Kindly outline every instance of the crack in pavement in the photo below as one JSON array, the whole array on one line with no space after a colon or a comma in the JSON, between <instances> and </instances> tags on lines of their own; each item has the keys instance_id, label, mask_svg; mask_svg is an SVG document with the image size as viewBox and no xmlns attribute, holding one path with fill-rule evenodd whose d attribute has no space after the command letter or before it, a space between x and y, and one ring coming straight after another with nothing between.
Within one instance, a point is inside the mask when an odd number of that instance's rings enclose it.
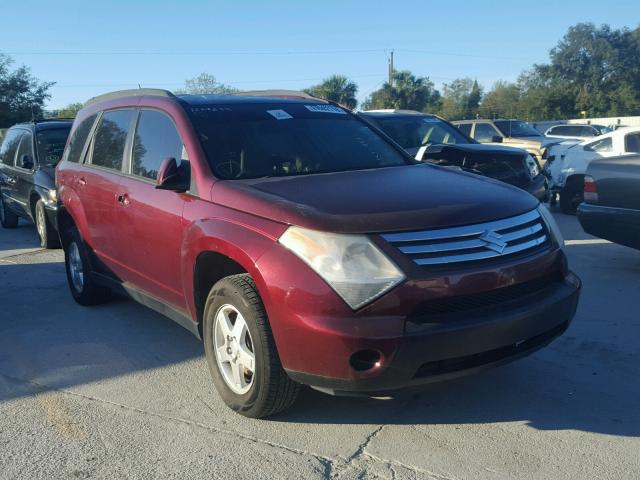
<instances>
[{"instance_id":1,"label":"crack in pavement","mask_svg":"<svg viewBox=\"0 0 640 480\"><path fill-rule=\"evenodd\" d=\"M317 459L321 464L325 466L325 474L332 471L335 459L289 446L232 430L222 428L204 424L196 421L159 413L128 405L96 397L67 390L47 386L38 382L28 380L14 377L1 372L0 375L12 381L27 384L41 391L54 391L86 400L93 401L125 409L134 412L155 417L160 419L173 421L209 430L210 431L236 436L255 443L264 444L276 448L282 449L294 454L310 456Z\"/></svg>"}]
</instances>

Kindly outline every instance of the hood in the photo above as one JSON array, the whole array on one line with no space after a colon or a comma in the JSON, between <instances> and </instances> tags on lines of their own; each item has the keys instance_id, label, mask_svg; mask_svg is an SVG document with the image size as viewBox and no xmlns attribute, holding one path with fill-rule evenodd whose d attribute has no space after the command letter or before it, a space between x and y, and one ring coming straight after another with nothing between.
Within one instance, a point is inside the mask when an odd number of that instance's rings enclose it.
<instances>
[{"instance_id":1,"label":"hood","mask_svg":"<svg viewBox=\"0 0 640 480\"><path fill-rule=\"evenodd\" d=\"M346 233L368 233L437 228L478 223L517 215L536 208L538 201L525 192L500 182L459 171L425 164L417 165L289 177L277 177L248 180L227 180L215 182L212 191L212 202L251 214L283 223L319 230Z\"/></svg>"}]
</instances>

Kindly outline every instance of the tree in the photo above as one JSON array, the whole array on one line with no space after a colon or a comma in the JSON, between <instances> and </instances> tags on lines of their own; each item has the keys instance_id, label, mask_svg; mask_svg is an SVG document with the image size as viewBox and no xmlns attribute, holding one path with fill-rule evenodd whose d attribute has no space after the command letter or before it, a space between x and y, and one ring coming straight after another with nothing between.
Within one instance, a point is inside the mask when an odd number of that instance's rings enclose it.
<instances>
[{"instance_id":1,"label":"tree","mask_svg":"<svg viewBox=\"0 0 640 480\"><path fill-rule=\"evenodd\" d=\"M482 89L478 83L470 78L462 78L443 85L443 92L441 108L439 112L443 117L453 120L468 119L475 117L482 95Z\"/></svg>"},{"instance_id":2,"label":"tree","mask_svg":"<svg viewBox=\"0 0 640 480\"><path fill-rule=\"evenodd\" d=\"M79 110L83 108L83 103L72 103L68 105L57 111L56 117L60 118L75 118Z\"/></svg>"},{"instance_id":3,"label":"tree","mask_svg":"<svg viewBox=\"0 0 640 480\"><path fill-rule=\"evenodd\" d=\"M497 81L492 88L484 97L477 110L479 115L485 118L504 117L517 117L520 113L520 90L516 84L502 81Z\"/></svg>"},{"instance_id":4,"label":"tree","mask_svg":"<svg viewBox=\"0 0 640 480\"><path fill-rule=\"evenodd\" d=\"M175 90L175 94L191 94L195 95L218 94L227 94L239 91L233 87L218 82L213 75L206 73L202 73L194 78L186 79L184 88Z\"/></svg>"},{"instance_id":5,"label":"tree","mask_svg":"<svg viewBox=\"0 0 640 480\"><path fill-rule=\"evenodd\" d=\"M372 93L362 106L363 110L372 109L408 109L420 111L435 110L439 105L440 97L440 93L435 89L433 84L428 77L416 77L409 71L398 71L393 73L393 86L386 81L380 89Z\"/></svg>"},{"instance_id":6,"label":"tree","mask_svg":"<svg viewBox=\"0 0 640 480\"><path fill-rule=\"evenodd\" d=\"M45 101L50 97L49 89L53 86L55 82L41 82L30 74L30 70L24 65L12 71L13 60L4 54L0 54L0 128L5 128L17 123L41 117Z\"/></svg>"},{"instance_id":7,"label":"tree","mask_svg":"<svg viewBox=\"0 0 640 480\"><path fill-rule=\"evenodd\" d=\"M597 27L590 23L581 23L569 28L566 34L551 51L549 64L534 65L531 71L524 73L519 80L523 96L524 108L532 118L557 118L577 116L581 110L587 111L589 116L607 116L632 115L640 113L640 27L634 30L624 29L613 29L607 25Z\"/></svg>"},{"instance_id":8,"label":"tree","mask_svg":"<svg viewBox=\"0 0 640 480\"><path fill-rule=\"evenodd\" d=\"M336 102L350 109L355 109L357 105L357 101L356 96L358 89L357 85L345 76L341 75L333 75L323 80L320 84L304 89L304 91L316 97Z\"/></svg>"}]
</instances>

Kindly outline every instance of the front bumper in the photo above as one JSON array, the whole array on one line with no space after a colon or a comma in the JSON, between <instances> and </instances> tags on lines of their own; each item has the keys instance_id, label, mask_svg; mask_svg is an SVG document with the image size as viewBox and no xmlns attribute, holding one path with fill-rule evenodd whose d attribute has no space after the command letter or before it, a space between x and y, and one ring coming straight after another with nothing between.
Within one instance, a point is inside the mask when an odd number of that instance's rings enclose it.
<instances>
[{"instance_id":1,"label":"front bumper","mask_svg":"<svg viewBox=\"0 0 640 480\"><path fill-rule=\"evenodd\" d=\"M355 394L372 395L378 393L457 377L508 362L529 354L549 343L564 332L573 318L577 307L581 285L580 278L569 272L561 280L538 292L513 301L474 311L456 315L445 314L442 319L406 319L404 336L397 339L379 339L382 351L390 341L398 345L392 358L384 359L365 377L348 379L329 377L288 370L289 376L296 381L331 393L351 395ZM375 348L375 341L367 339L362 348Z\"/></svg>"},{"instance_id":2,"label":"front bumper","mask_svg":"<svg viewBox=\"0 0 640 480\"><path fill-rule=\"evenodd\" d=\"M585 232L595 236L601 238L633 248L640 249L640 210L605 206L586 203L579 204L577 215L580 222Z\"/></svg>"}]
</instances>

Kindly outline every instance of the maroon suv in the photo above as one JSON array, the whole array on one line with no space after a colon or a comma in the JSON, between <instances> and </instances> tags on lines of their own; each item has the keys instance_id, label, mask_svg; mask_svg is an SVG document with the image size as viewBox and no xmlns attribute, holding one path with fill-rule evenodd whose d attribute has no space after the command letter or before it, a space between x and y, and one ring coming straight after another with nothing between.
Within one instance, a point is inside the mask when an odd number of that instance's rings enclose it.
<instances>
[{"instance_id":1,"label":"maroon suv","mask_svg":"<svg viewBox=\"0 0 640 480\"><path fill-rule=\"evenodd\" d=\"M161 90L134 90L104 95L90 100L77 116L62 162L57 166L58 221L70 290L82 306L105 301L115 289L175 320L204 340L207 360L219 394L230 407L246 416L260 417L279 412L293 403L301 383L335 394L372 394L456 376L512 360L549 343L566 329L575 312L580 288L579 279L569 271L558 228L549 213L532 195L496 181L427 164L418 164L390 139L357 116L336 105L311 98L263 96L176 96Z\"/></svg>"}]
</instances>

